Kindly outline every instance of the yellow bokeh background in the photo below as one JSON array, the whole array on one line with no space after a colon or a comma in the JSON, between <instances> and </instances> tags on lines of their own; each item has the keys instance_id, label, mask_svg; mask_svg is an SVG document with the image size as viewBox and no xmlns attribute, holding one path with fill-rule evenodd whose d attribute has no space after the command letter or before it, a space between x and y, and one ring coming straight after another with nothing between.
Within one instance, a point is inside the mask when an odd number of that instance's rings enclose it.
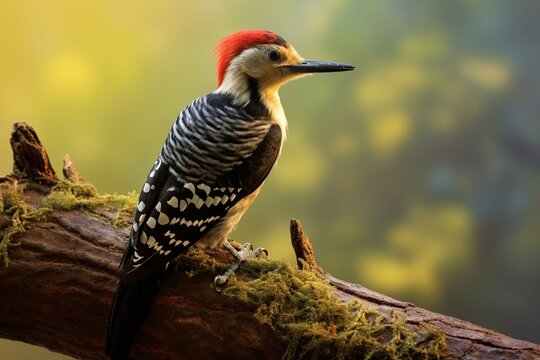
<instances>
[{"instance_id":1,"label":"yellow bokeh background","mask_svg":"<svg viewBox=\"0 0 540 360\"><path fill-rule=\"evenodd\" d=\"M423 1L368 2L351 0L286 2L214 1L74 1L3 0L0 9L0 175L11 172L9 136L13 122L26 121L34 127L48 151L54 167L59 171L63 154L69 153L84 177L104 193L138 191L178 112L193 99L216 89L213 47L223 36L244 28L266 28L281 34L305 57L355 64L355 72L316 75L287 85L280 92L289 123L289 135L281 158L259 198L232 237L266 247L274 257L295 261L288 240L288 221L299 217L312 240L319 263L332 274L430 309L469 320L519 338L540 342L539 316L540 284L540 147L540 100L540 47L537 40L539 3L532 1L513 3L486 0L441 2ZM0 340L0 359L62 359L60 355Z\"/></svg>"}]
</instances>

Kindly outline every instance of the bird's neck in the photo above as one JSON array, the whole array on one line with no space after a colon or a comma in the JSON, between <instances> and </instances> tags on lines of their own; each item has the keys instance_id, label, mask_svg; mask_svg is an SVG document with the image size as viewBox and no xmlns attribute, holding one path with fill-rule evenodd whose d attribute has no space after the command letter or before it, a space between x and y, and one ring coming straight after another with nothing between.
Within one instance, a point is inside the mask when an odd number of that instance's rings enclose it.
<instances>
[{"instance_id":1,"label":"bird's neck","mask_svg":"<svg viewBox=\"0 0 540 360\"><path fill-rule=\"evenodd\" d=\"M248 76L240 68L230 67L227 72L222 83L215 92L218 93L225 93L233 96L235 104L239 106L252 106L263 107L269 115L269 120L276 123L281 127L283 136L285 136L287 127L287 122L278 92L280 84L267 86Z\"/></svg>"},{"instance_id":2,"label":"bird's neck","mask_svg":"<svg viewBox=\"0 0 540 360\"><path fill-rule=\"evenodd\" d=\"M287 125L287 121L280 99L278 91L280 86L275 86L265 87L259 90L259 97L261 102L266 106L269 111L272 121L278 124L282 130L282 139L284 140L286 136Z\"/></svg>"}]
</instances>

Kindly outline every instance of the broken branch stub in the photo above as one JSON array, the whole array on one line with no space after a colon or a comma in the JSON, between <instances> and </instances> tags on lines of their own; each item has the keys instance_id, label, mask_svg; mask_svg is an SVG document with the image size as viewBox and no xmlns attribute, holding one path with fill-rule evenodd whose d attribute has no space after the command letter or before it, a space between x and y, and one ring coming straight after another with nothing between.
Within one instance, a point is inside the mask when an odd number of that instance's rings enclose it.
<instances>
[{"instance_id":1,"label":"broken branch stub","mask_svg":"<svg viewBox=\"0 0 540 360\"><path fill-rule=\"evenodd\" d=\"M291 241L297 260L297 264L299 269L303 269L307 263L310 267L315 269L319 267L317 266L313 249L311 242L308 236L304 232L300 221L296 219L292 219L290 222L290 229Z\"/></svg>"},{"instance_id":2,"label":"broken branch stub","mask_svg":"<svg viewBox=\"0 0 540 360\"><path fill-rule=\"evenodd\" d=\"M41 183L45 183L51 185L56 183L58 179L54 170L51 164L47 153L33 128L26 123L22 122L18 122L13 125L13 129L11 135L10 142L13 152L13 172L12 176L18 179L31 179Z\"/></svg>"}]
</instances>

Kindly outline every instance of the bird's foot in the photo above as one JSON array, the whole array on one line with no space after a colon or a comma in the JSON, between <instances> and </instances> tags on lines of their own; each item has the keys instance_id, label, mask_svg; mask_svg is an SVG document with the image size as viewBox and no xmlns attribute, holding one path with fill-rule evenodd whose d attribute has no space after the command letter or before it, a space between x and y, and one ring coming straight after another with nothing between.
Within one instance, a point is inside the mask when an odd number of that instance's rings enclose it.
<instances>
[{"instance_id":1,"label":"bird's foot","mask_svg":"<svg viewBox=\"0 0 540 360\"><path fill-rule=\"evenodd\" d=\"M221 287L227 282L229 278L238 268L241 264L243 262L254 257L259 257L262 253L266 256L268 255L268 251L264 248L258 248L252 251L252 247L250 243L245 243L238 252L227 240L223 243L225 247L236 259L230 266L223 275L219 275L214 278L214 286L217 291L221 291Z\"/></svg>"}]
</instances>

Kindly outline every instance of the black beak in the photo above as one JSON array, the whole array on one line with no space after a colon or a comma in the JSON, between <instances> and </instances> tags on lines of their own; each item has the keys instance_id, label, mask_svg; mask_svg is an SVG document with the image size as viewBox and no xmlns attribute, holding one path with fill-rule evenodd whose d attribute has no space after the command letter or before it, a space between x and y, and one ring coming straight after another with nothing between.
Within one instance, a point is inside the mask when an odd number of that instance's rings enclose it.
<instances>
[{"instance_id":1,"label":"black beak","mask_svg":"<svg viewBox=\"0 0 540 360\"><path fill-rule=\"evenodd\" d=\"M306 73L329 72L333 72L350 71L355 69L355 67L351 65L343 64L332 62L312 60L304 60L302 63L293 65L285 65L292 73Z\"/></svg>"}]
</instances>

